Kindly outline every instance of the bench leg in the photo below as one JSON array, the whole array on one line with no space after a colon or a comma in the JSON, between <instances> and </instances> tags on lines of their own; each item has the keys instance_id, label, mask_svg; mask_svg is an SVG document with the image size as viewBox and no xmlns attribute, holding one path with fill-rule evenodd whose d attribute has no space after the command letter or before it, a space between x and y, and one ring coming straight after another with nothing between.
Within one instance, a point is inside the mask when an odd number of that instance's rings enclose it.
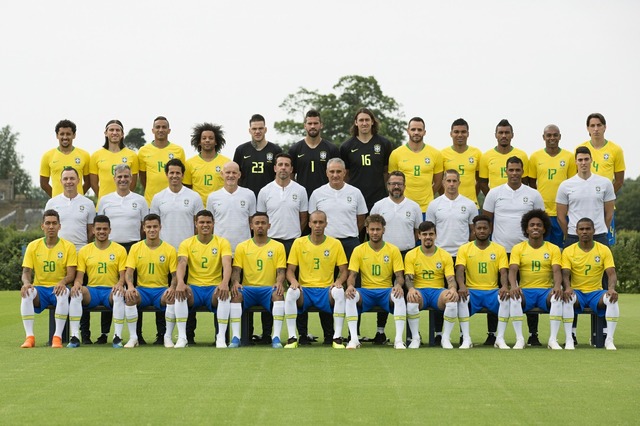
<instances>
[{"instance_id":1,"label":"bench leg","mask_svg":"<svg viewBox=\"0 0 640 426\"><path fill-rule=\"evenodd\" d=\"M243 310L241 318L241 346L248 346L252 344L253 317L253 313L248 309Z\"/></svg>"},{"instance_id":2,"label":"bench leg","mask_svg":"<svg viewBox=\"0 0 640 426\"><path fill-rule=\"evenodd\" d=\"M603 330L606 326L606 321L604 317L598 317L596 313L591 313L591 341L592 345L598 348L604 348L604 335Z\"/></svg>"},{"instance_id":3,"label":"bench leg","mask_svg":"<svg viewBox=\"0 0 640 426\"><path fill-rule=\"evenodd\" d=\"M429 346L434 346L435 342L435 335L436 315L436 311L432 310L429 310L429 332L428 330L429 335L428 340Z\"/></svg>"}]
</instances>

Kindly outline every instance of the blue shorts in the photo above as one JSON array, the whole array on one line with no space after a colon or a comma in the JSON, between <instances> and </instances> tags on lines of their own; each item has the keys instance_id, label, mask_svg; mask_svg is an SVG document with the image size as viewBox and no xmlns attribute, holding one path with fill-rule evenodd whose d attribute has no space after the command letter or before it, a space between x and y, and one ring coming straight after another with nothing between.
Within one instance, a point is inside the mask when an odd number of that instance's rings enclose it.
<instances>
[{"instance_id":1,"label":"blue shorts","mask_svg":"<svg viewBox=\"0 0 640 426\"><path fill-rule=\"evenodd\" d=\"M574 309L576 314L582 313L585 307L589 307L592 311L597 313L597 316L602 317L605 315L606 308L600 308L598 305L600 300L607 291L605 290L598 290L590 292L583 292L579 290L574 290L577 300L579 307Z\"/></svg>"},{"instance_id":2,"label":"blue shorts","mask_svg":"<svg viewBox=\"0 0 640 426\"><path fill-rule=\"evenodd\" d=\"M40 307L34 307L34 312L39 314L44 310L48 308L48 306L57 306L57 298L53 292L55 287L35 286L34 287L37 291L39 297L40 303Z\"/></svg>"},{"instance_id":3,"label":"blue shorts","mask_svg":"<svg viewBox=\"0 0 640 426\"><path fill-rule=\"evenodd\" d=\"M556 245L562 249L564 242L564 234L559 224L556 216L550 216L551 225L551 229L548 235L543 239Z\"/></svg>"},{"instance_id":4,"label":"blue shorts","mask_svg":"<svg viewBox=\"0 0 640 426\"><path fill-rule=\"evenodd\" d=\"M361 288L357 290L359 291L362 305L358 312L369 312L373 308L377 306L380 307L390 313L392 313L390 297L391 297L392 287L388 288Z\"/></svg>"},{"instance_id":5,"label":"blue shorts","mask_svg":"<svg viewBox=\"0 0 640 426\"><path fill-rule=\"evenodd\" d=\"M441 311L438 306L438 300L441 293L446 289L442 288L440 289L432 288L416 288L420 293L423 299L423 305L422 310L426 310L430 308Z\"/></svg>"},{"instance_id":6,"label":"blue shorts","mask_svg":"<svg viewBox=\"0 0 640 426\"><path fill-rule=\"evenodd\" d=\"M111 304L109 299L112 291L112 287L87 287L90 294L91 300L89 304L84 306L85 308L90 309L100 305L107 307L111 309L113 308Z\"/></svg>"},{"instance_id":7,"label":"blue shorts","mask_svg":"<svg viewBox=\"0 0 640 426\"><path fill-rule=\"evenodd\" d=\"M213 307L212 302L212 298L213 294L217 287L218 286L202 286L190 285L191 290L193 295L194 302L191 308L194 309L200 307L205 307L211 312L215 312L218 310Z\"/></svg>"},{"instance_id":8,"label":"blue shorts","mask_svg":"<svg viewBox=\"0 0 640 426\"><path fill-rule=\"evenodd\" d=\"M307 312L310 307L314 306L321 311L329 313L333 313L333 311L330 302L330 291L331 287L320 288L310 287L300 287L303 295L303 305L301 309L297 309L299 314Z\"/></svg>"},{"instance_id":9,"label":"blue shorts","mask_svg":"<svg viewBox=\"0 0 640 426\"><path fill-rule=\"evenodd\" d=\"M243 298L243 309L247 309L254 306L260 306L264 307L267 311L271 311L271 301L273 290L273 288L269 286L244 286L241 291Z\"/></svg>"},{"instance_id":10,"label":"blue shorts","mask_svg":"<svg viewBox=\"0 0 640 426\"><path fill-rule=\"evenodd\" d=\"M499 308L498 289L487 290L469 289L469 307L470 315L473 315L484 308L497 315Z\"/></svg>"},{"instance_id":11,"label":"blue shorts","mask_svg":"<svg viewBox=\"0 0 640 426\"><path fill-rule=\"evenodd\" d=\"M161 305L161 300L162 296L167 289L163 287L159 288L137 287L137 290L140 296L141 301L139 307L143 308L149 306L153 306L157 309L161 311L165 311L165 307Z\"/></svg>"},{"instance_id":12,"label":"blue shorts","mask_svg":"<svg viewBox=\"0 0 640 426\"><path fill-rule=\"evenodd\" d=\"M549 313L549 308L547 305L547 299L552 290L551 288L521 288L524 297L525 305L522 312L527 312L534 308L538 308L542 310L547 313Z\"/></svg>"}]
</instances>

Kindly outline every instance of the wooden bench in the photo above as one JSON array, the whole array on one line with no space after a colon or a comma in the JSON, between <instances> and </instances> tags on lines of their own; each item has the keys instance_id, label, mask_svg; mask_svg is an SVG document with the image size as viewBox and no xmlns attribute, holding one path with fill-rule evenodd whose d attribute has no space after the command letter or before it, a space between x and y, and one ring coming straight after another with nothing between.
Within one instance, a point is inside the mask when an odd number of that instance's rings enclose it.
<instances>
[{"instance_id":1,"label":"wooden bench","mask_svg":"<svg viewBox=\"0 0 640 426\"><path fill-rule=\"evenodd\" d=\"M267 312L262 306L254 306L248 309L243 309L241 321L241 345L247 346L252 344L253 316L256 313ZM598 348L604 347L604 336L603 329L606 323L605 318L596 316L596 313L587 308L581 313L591 315L591 344ZM434 346L435 334L435 310L429 309L429 321L428 342L429 346ZM55 306L49 306L49 346L55 331ZM103 306L98 306L90 309L90 312L105 312L111 310ZM156 312L158 311L154 306L149 306L142 309L142 312ZM68 322L63 333L63 342L68 342ZM547 314L541 310L536 308L526 313L539 314ZM206 307L198 307L195 312L209 312ZM375 307L370 312L387 312L379 307ZM308 312L320 312L317 308L311 307ZM485 314L489 312L485 308L477 313Z\"/></svg>"}]
</instances>

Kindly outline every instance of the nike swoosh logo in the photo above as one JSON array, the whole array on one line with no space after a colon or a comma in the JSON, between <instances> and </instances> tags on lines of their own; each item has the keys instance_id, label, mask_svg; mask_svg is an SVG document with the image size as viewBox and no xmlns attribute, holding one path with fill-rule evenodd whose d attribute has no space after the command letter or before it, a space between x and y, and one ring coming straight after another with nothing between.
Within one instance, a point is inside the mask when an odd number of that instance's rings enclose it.
<instances>
[{"instance_id":1,"label":"nike swoosh logo","mask_svg":"<svg viewBox=\"0 0 640 426\"><path fill-rule=\"evenodd\" d=\"M244 159L250 158L252 156L248 155L250 156L243 156Z\"/></svg>"},{"instance_id":2,"label":"nike swoosh logo","mask_svg":"<svg viewBox=\"0 0 640 426\"><path fill-rule=\"evenodd\" d=\"M298 154L297 157L300 158L304 156L306 154Z\"/></svg>"},{"instance_id":3,"label":"nike swoosh logo","mask_svg":"<svg viewBox=\"0 0 640 426\"><path fill-rule=\"evenodd\" d=\"M351 149L351 151L352 153L357 151L360 149Z\"/></svg>"}]
</instances>

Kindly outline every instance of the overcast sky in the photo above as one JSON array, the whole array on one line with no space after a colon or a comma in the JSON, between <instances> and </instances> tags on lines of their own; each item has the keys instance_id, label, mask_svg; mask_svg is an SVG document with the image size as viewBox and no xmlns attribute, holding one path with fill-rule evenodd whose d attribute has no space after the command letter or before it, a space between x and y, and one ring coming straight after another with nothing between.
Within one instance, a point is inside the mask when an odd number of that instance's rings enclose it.
<instances>
[{"instance_id":1,"label":"overcast sky","mask_svg":"<svg viewBox=\"0 0 640 426\"><path fill-rule=\"evenodd\" d=\"M398 100L406 117L422 116L427 124L427 143L439 148L450 145L449 129L452 121L463 116L470 124L470 143L484 151L495 145L494 128L499 119L508 118L514 126L513 144L530 154L543 147L542 130L549 123L559 124L562 134L561 146L571 149L588 138L584 119L591 112L603 112L608 122L606 138L619 143L625 151L628 178L640 175L635 127L640 96L640 24L640 2L633 0L589 1L395 1L248 1L226 2L200 1L36 1L2 1L0 33L2 65L0 69L0 127L9 124L20 136L18 149L25 157L24 164L37 184L41 153L57 145L53 126L65 117L79 125L75 145L93 153L104 141L104 125L112 118L120 119L128 129L142 127L150 143L153 117L167 115L173 128L170 140L183 146L189 158L195 152L188 146L192 125L206 120L223 125L228 139L223 154L231 157L236 146L248 140L248 118L256 112L266 116L270 141L287 143L288 139L274 131L272 122L286 118L279 106L285 97L300 87L328 92L342 75L374 75L386 94Z\"/></svg>"}]
</instances>

